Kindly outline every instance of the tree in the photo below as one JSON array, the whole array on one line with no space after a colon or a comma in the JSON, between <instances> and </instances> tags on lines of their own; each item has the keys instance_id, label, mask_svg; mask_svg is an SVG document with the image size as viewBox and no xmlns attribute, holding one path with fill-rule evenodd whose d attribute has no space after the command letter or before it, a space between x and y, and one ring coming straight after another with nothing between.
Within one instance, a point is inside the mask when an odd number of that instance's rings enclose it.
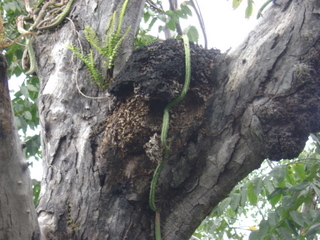
<instances>
[{"instance_id":1,"label":"tree","mask_svg":"<svg viewBox=\"0 0 320 240\"><path fill-rule=\"evenodd\" d=\"M244 179L237 184L228 196L221 202L214 209L198 228L195 234L200 237L207 236L211 239L223 239L223 235L230 239L245 239L244 232L248 237L251 229L250 239L316 239L320 232L319 225L320 214L319 207L320 188L319 163L320 147L317 135L311 134L313 142L308 141L305 149L297 158L290 160L272 161L266 160L259 169L252 172Z\"/></svg>"},{"instance_id":2,"label":"tree","mask_svg":"<svg viewBox=\"0 0 320 240\"><path fill-rule=\"evenodd\" d=\"M67 19L58 26L45 30L35 37L33 46L37 60L37 74L40 80L39 108L42 136L44 171L40 201L37 211L40 229L45 239L154 239L154 212L149 208L148 199L152 174L162 153L159 141L164 107L177 96L183 84L185 64L182 40L169 40L141 48L131 54L134 36L144 3L140 0L129 1L123 20L122 30L131 29L118 52L112 72L104 73L110 85L105 90L92 83L87 70L81 61L75 57L65 44L76 45L85 53L89 53L91 48L83 36L83 30L88 25L102 38L113 11L120 11L123 1L74 1ZM163 239L188 239L204 218L231 190L239 181L254 169L258 168L264 158L277 159L296 157L302 150L309 133L319 131L319 37L317 1L287 0L276 4L264 15L265 19L238 50L231 54L222 54L216 50L206 50L191 44L191 85L185 99L170 111L170 127L168 137L170 152L156 187L156 205L161 212L160 220ZM103 58L96 57L95 62L98 69L103 69ZM84 97L79 91L90 97Z\"/></svg>"},{"instance_id":3,"label":"tree","mask_svg":"<svg viewBox=\"0 0 320 240\"><path fill-rule=\"evenodd\" d=\"M33 238L38 239L40 234L37 219L37 215L33 205L30 174L28 168L28 163L24 160L22 152L22 145L20 142L14 122L10 99L6 72L7 68L7 63L4 56L0 53L0 120L0 142L1 146L0 151L0 166L1 172L0 176L1 186L0 202L1 220L1 224L0 239L20 239L22 235L24 238L31 239Z\"/></svg>"}]
</instances>

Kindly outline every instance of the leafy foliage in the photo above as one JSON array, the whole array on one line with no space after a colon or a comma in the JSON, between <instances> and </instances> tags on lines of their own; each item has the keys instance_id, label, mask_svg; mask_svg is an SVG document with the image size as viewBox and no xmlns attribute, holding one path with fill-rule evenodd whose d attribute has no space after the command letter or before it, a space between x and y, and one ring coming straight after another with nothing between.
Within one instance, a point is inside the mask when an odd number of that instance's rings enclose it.
<instances>
[{"instance_id":1,"label":"leafy foliage","mask_svg":"<svg viewBox=\"0 0 320 240\"><path fill-rule=\"evenodd\" d=\"M41 185L40 181L38 181L34 179L32 179L32 183L33 187L32 185L33 193L33 200L35 207L37 207L39 203L39 200L41 199L39 199L41 187Z\"/></svg>"},{"instance_id":2,"label":"leafy foliage","mask_svg":"<svg viewBox=\"0 0 320 240\"><path fill-rule=\"evenodd\" d=\"M122 23L128 0L126 0L123 5L120 14L117 18L117 12L114 12L108 24L104 40L102 44L96 33L90 26L86 26L84 30L85 36L87 40L99 53L103 57L105 61L105 66L107 69L111 69L114 63L114 59L121 44L123 40L128 33L132 27L128 27L125 33L121 37L121 31ZM82 60L88 68L91 76L93 80L99 87L103 88L107 86L110 82L104 82L102 75L96 68L94 61L94 54L92 50L90 50L89 54L86 56L82 53L80 49L72 46L67 46L76 56Z\"/></svg>"},{"instance_id":3,"label":"leafy foliage","mask_svg":"<svg viewBox=\"0 0 320 240\"><path fill-rule=\"evenodd\" d=\"M9 78L13 75L20 76L22 72L20 64L24 48L17 40L21 39L19 32L16 29L16 18L22 13L23 9L23 2L21 1L4 0L0 2L0 9L2 10L2 14L3 22L0 31L0 41L7 43L14 43L7 46L3 46L3 44L0 44L3 47L5 47L5 53L6 59L8 63L9 68L8 69L8 74Z\"/></svg>"},{"instance_id":4,"label":"leafy foliage","mask_svg":"<svg viewBox=\"0 0 320 240\"><path fill-rule=\"evenodd\" d=\"M135 48L137 48L148 45L159 40L155 37L149 34L147 34L151 31L148 29L144 29L140 27L139 30L139 35L136 36L135 41Z\"/></svg>"},{"instance_id":5,"label":"leafy foliage","mask_svg":"<svg viewBox=\"0 0 320 240\"><path fill-rule=\"evenodd\" d=\"M190 25L185 28L182 32L179 32L180 20L183 19L188 19L189 16L192 16L192 12L190 6L191 5L190 1L185 1L180 4L180 8L172 10L164 10L162 6L161 1L157 1L153 4L148 4L148 0L145 5L145 9L143 17L144 22L148 27L145 29L140 26L135 45L138 47L146 45L158 40L158 39L148 34L157 22L158 26L158 32L163 33L168 29L174 32L175 34L173 37L181 38L181 34L186 34L191 42L198 42L199 38L198 29L194 26Z\"/></svg>"},{"instance_id":6,"label":"leafy foliage","mask_svg":"<svg viewBox=\"0 0 320 240\"><path fill-rule=\"evenodd\" d=\"M248 18L252 15L253 11L253 0L248 0L247 3L247 7L245 11L245 17ZM233 0L233 5L232 5L234 9L238 8L240 5L242 1L243 0Z\"/></svg>"},{"instance_id":7,"label":"leafy foliage","mask_svg":"<svg viewBox=\"0 0 320 240\"><path fill-rule=\"evenodd\" d=\"M15 119L18 129L22 131L23 135L22 137L24 141L26 146L25 151L26 159L33 156L37 159L41 159L40 144L40 138L39 134L32 135L31 137L27 130L32 130L37 132L39 121L38 110L36 102L38 97L39 87L39 81L37 77L33 76L28 76L20 87L20 90L15 93L12 100L13 108Z\"/></svg>"},{"instance_id":8,"label":"leafy foliage","mask_svg":"<svg viewBox=\"0 0 320 240\"><path fill-rule=\"evenodd\" d=\"M79 48L75 48L67 45L68 48L80 59L84 62L89 71L90 75L90 76L93 80L99 87L104 88L105 86L105 84L103 82L102 75L96 68L94 60L93 52L91 49L88 55L86 56L82 54L81 55L81 51Z\"/></svg>"},{"instance_id":9,"label":"leafy foliage","mask_svg":"<svg viewBox=\"0 0 320 240\"><path fill-rule=\"evenodd\" d=\"M253 7L254 1L252 0L248 0L247 2L247 6L245 12L245 16L246 18L250 18L252 16L253 12ZM275 0L266 0L263 5L259 8L257 15L257 19L264 15L262 13L267 6ZM242 0L233 0L233 1L232 5L234 9L237 9L239 7L242 2Z\"/></svg>"},{"instance_id":10,"label":"leafy foliage","mask_svg":"<svg viewBox=\"0 0 320 240\"><path fill-rule=\"evenodd\" d=\"M210 236L214 239L222 239L223 235L233 239L244 239L244 234L239 231L241 228L232 226L241 218L248 218L253 216L256 222L258 227L248 225L245 229L251 232L249 239L255 240L264 239L313 239L320 231L319 225L320 219L319 201L320 195L320 148L319 139L313 135L317 141L313 142L313 146L310 150L302 152L297 159L289 160L283 160L279 163L273 162L266 160L261 171L266 172L271 168L270 172L262 174L256 170L234 188L227 198L222 201L212 212L209 217L205 220L195 234L198 237Z\"/></svg>"},{"instance_id":11,"label":"leafy foliage","mask_svg":"<svg viewBox=\"0 0 320 240\"><path fill-rule=\"evenodd\" d=\"M0 10L1 8L0 15L0 48L6 48L11 46L17 43L24 35L20 35L15 29L15 18L20 15L22 11L23 3L20 1L15 1L5 0L0 2ZM3 18L2 13L5 17Z\"/></svg>"}]
</instances>

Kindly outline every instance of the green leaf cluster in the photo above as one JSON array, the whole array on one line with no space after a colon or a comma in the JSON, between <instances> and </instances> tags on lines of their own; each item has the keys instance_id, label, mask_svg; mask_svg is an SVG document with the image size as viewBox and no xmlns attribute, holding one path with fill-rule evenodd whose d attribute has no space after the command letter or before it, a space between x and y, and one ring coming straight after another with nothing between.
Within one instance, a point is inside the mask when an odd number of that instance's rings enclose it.
<instances>
[{"instance_id":1,"label":"green leaf cluster","mask_svg":"<svg viewBox=\"0 0 320 240\"><path fill-rule=\"evenodd\" d=\"M36 180L37 179L32 179L32 184L33 196L33 200L35 207L37 207L39 203L40 199L39 200L41 188L41 182Z\"/></svg>"},{"instance_id":2,"label":"green leaf cluster","mask_svg":"<svg viewBox=\"0 0 320 240\"><path fill-rule=\"evenodd\" d=\"M67 45L67 46L78 58L82 60L88 69L90 74L90 76L97 85L102 88L106 86L104 85L102 75L96 68L94 60L94 55L92 50L91 49L88 55L84 55L82 54L80 49L78 48L72 47Z\"/></svg>"},{"instance_id":3,"label":"green leaf cluster","mask_svg":"<svg viewBox=\"0 0 320 240\"><path fill-rule=\"evenodd\" d=\"M174 10L170 10L164 11L161 4L161 1L155 1L156 8L145 3L145 9L143 17L144 23L149 26L145 29L140 26L139 31L135 40L135 48L140 47L149 44L158 40L158 39L149 34L148 34L151 30L154 27L155 23L159 23L158 31L159 33L164 32L166 28L167 28L176 33L176 37L179 38L181 37L178 32L177 26L180 22L181 19L188 19L189 16L192 16L192 12L190 6L191 5L190 1L185 1L180 4L180 8ZM181 32L189 37L189 41L194 42L198 42L199 38L198 29L194 26L190 25Z\"/></svg>"},{"instance_id":4,"label":"green leaf cluster","mask_svg":"<svg viewBox=\"0 0 320 240\"><path fill-rule=\"evenodd\" d=\"M3 28L3 32L1 37L5 37L3 40L11 41L21 35L19 33L16 29L16 18L22 14L23 10L24 3L21 1L4 0L0 2L0 8L2 15L4 23ZM14 74L18 77L22 72L20 64L24 48L21 44L15 44L5 48L5 56L7 60L9 68L8 69L8 77Z\"/></svg>"},{"instance_id":5,"label":"green leaf cluster","mask_svg":"<svg viewBox=\"0 0 320 240\"><path fill-rule=\"evenodd\" d=\"M250 18L252 16L253 12L253 7L254 1L252 0L247 0L247 6L245 12L245 16L246 18ZM262 15L262 13L267 6L275 0L266 0L263 4L259 9L257 15L257 19L261 17ZM237 9L240 5L242 2L242 0L233 0L233 1L232 5L234 9Z\"/></svg>"},{"instance_id":6,"label":"green leaf cluster","mask_svg":"<svg viewBox=\"0 0 320 240\"><path fill-rule=\"evenodd\" d=\"M19 130L21 129L25 134L29 126L34 131L39 124L39 121L37 105L35 104L37 100L39 89L39 82L37 77L31 77L26 79L20 87L20 90L15 93L13 99L12 99L14 114L16 118L16 122Z\"/></svg>"},{"instance_id":7,"label":"green leaf cluster","mask_svg":"<svg viewBox=\"0 0 320 240\"><path fill-rule=\"evenodd\" d=\"M222 201L212 212L208 218L202 223L195 234L198 237L204 237L209 235L211 239L222 239L226 237L234 239L244 239L244 234L239 229L251 231L249 238L253 240L293 239L314 239L315 235L320 234L320 213L318 200L320 197L320 143L319 139L313 135L318 140L314 142L312 149L302 152L297 159L289 160L283 160L279 163L266 160L260 172L256 171L251 174L234 188L227 198ZM248 226L244 229L240 227L233 227L238 221L239 217L247 219L251 217L255 220L257 228ZM269 171L263 174L261 172Z\"/></svg>"},{"instance_id":8,"label":"green leaf cluster","mask_svg":"<svg viewBox=\"0 0 320 240\"><path fill-rule=\"evenodd\" d=\"M125 37L128 33L132 27L128 27L125 33L121 36L122 25L123 19L128 2L128 0L126 0L123 5L120 14L118 18L117 13L118 12L114 12L107 26L105 36L103 41L101 41L94 30L90 26L86 26L84 30L86 40L90 43L105 60L104 65L107 69L111 69L114 63L114 59L121 44ZM94 60L95 59L93 50L90 50L89 55L84 55L79 48L67 45L68 48L79 58L84 62L88 69L93 80L99 87L103 88L107 86L110 82L105 82L103 79L102 73L96 68Z\"/></svg>"},{"instance_id":9,"label":"green leaf cluster","mask_svg":"<svg viewBox=\"0 0 320 240\"><path fill-rule=\"evenodd\" d=\"M252 16L253 10L253 0L248 0L247 2L247 6L245 12L245 16L246 18L250 18L251 14ZM234 9L238 8L242 2L242 0L233 0L233 4L232 5Z\"/></svg>"},{"instance_id":10,"label":"green leaf cluster","mask_svg":"<svg viewBox=\"0 0 320 240\"><path fill-rule=\"evenodd\" d=\"M41 159L40 142L40 137L38 133L31 136L28 132L28 130L32 130L38 132L39 118L38 112L37 101L39 89L39 79L34 76L29 76L23 83L20 87L19 91L16 92L12 101L16 124L19 130L23 133L22 137L26 145L25 148L25 157L28 158L32 156L36 159Z\"/></svg>"},{"instance_id":11,"label":"green leaf cluster","mask_svg":"<svg viewBox=\"0 0 320 240\"><path fill-rule=\"evenodd\" d=\"M23 1L17 1L7 0L4 0L0 1L0 8L4 10L7 14L8 15L12 15L17 13L21 13L23 11L24 3Z\"/></svg>"}]
</instances>

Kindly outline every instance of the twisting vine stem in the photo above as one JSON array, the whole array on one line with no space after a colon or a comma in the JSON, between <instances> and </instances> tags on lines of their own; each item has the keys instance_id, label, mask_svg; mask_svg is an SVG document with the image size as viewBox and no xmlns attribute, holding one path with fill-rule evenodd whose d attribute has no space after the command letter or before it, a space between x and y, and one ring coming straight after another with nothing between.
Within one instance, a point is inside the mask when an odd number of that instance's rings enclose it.
<instances>
[{"instance_id":1,"label":"twisting vine stem","mask_svg":"<svg viewBox=\"0 0 320 240\"><path fill-rule=\"evenodd\" d=\"M167 159L170 150L167 145L167 135L169 127L169 117L170 117L169 113L170 109L179 103L183 100L188 90L190 83L191 70L190 51L189 40L187 36L183 35L184 48L185 52L185 79L184 84L179 96L174 100L167 105L164 110L162 127L161 134L161 142L163 149L163 156L162 160L158 165L154 172L150 187L149 201L149 205L152 210L156 212L155 230L155 234L156 240L161 240L160 223L160 212L157 208L155 202L155 193L157 181L159 177L161 171Z\"/></svg>"}]
</instances>

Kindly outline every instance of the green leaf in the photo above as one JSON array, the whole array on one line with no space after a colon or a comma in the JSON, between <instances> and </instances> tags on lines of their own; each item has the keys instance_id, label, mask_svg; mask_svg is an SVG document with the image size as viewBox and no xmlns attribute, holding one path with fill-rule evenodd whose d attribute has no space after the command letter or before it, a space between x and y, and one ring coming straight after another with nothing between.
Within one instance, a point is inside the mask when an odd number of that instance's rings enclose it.
<instances>
[{"instance_id":1,"label":"green leaf","mask_svg":"<svg viewBox=\"0 0 320 240\"><path fill-rule=\"evenodd\" d=\"M305 235L307 239L313 239L316 235L320 234L320 223L315 223L317 224L312 225L306 233Z\"/></svg>"},{"instance_id":2,"label":"green leaf","mask_svg":"<svg viewBox=\"0 0 320 240\"><path fill-rule=\"evenodd\" d=\"M309 187L311 183L308 181L303 181L295 185L288 189L288 191L300 191L304 190Z\"/></svg>"},{"instance_id":3,"label":"green leaf","mask_svg":"<svg viewBox=\"0 0 320 240\"><path fill-rule=\"evenodd\" d=\"M320 198L320 189L317 185L313 184L313 188L318 198Z\"/></svg>"},{"instance_id":4,"label":"green leaf","mask_svg":"<svg viewBox=\"0 0 320 240\"><path fill-rule=\"evenodd\" d=\"M27 156L26 157L30 156L34 156L39 153L40 145L40 135L38 134L35 135L31 137L28 137L25 142L26 142L26 152Z\"/></svg>"},{"instance_id":5,"label":"green leaf","mask_svg":"<svg viewBox=\"0 0 320 240\"><path fill-rule=\"evenodd\" d=\"M148 27L149 31L151 29L157 20L157 18L153 18L150 23Z\"/></svg>"},{"instance_id":6,"label":"green leaf","mask_svg":"<svg viewBox=\"0 0 320 240\"><path fill-rule=\"evenodd\" d=\"M253 179L253 181L254 191L256 195L259 195L261 191L263 182L261 178L259 177L257 177Z\"/></svg>"},{"instance_id":7,"label":"green leaf","mask_svg":"<svg viewBox=\"0 0 320 240\"><path fill-rule=\"evenodd\" d=\"M239 6L242 1L243 0L233 0L233 6L232 4L233 9L235 9L239 7Z\"/></svg>"},{"instance_id":8,"label":"green leaf","mask_svg":"<svg viewBox=\"0 0 320 240\"><path fill-rule=\"evenodd\" d=\"M150 20L151 15L148 11L144 13L144 21L145 23L148 22L149 18Z\"/></svg>"},{"instance_id":9,"label":"green leaf","mask_svg":"<svg viewBox=\"0 0 320 240\"><path fill-rule=\"evenodd\" d=\"M186 28L183 32L188 36L189 40L189 41L194 42L198 42L199 36L198 32L196 27L192 26L190 26Z\"/></svg>"},{"instance_id":10,"label":"green leaf","mask_svg":"<svg viewBox=\"0 0 320 240\"><path fill-rule=\"evenodd\" d=\"M184 13L180 10L179 10L175 12L176 14L176 19L174 20L179 21L179 18L186 19L188 19L188 15Z\"/></svg>"},{"instance_id":11,"label":"green leaf","mask_svg":"<svg viewBox=\"0 0 320 240\"><path fill-rule=\"evenodd\" d=\"M286 175L287 167L283 165L278 165L280 166L277 166L272 170L270 174L271 174L278 184L279 186L283 182Z\"/></svg>"},{"instance_id":12,"label":"green leaf","mask_svg":"<svg viewBox=\"0 0 320 240\"><path fill-rule=\"evenodd\" d=\"M39 198L41 187L41 182L34 179L32 179L33 196L33 200L35 207L37 207L39 202Z\"/></svg>"},{"instance_id":13,"label":"green leaf","mask_svg":"<svg viewBox=\"0 0 320 240\"><path fill-rule=\"evenodd\" d=\"M252 15L253 9L253 1L252 0L248 0L248 5L245 12L245 17L248 18Z\"/></svg>"},{"instance_id":14,"label":"green leaf","mask_svg":"<svg viewBox=\"0 0 320 240\"><path fill-rule=\"evenodd\" d=\"M301 181L305 180L306 179L306 175L305 168L304 164L300 163L296 163L298 164L293 164L293 168L296 174L297 174Z\"/></svg>"},{"instance_id":15,"label":"green leaf","mask_svg":"<svg viewBox=\"0 0 320 240\"><path fill-rule=\"evenodd\" d=\"M269 193L272 193L275 189L273 185L272 180L271 182L269 177L267 178L266 178L264 182L264 186Z\"/></svg>"},{"instance_id":16,"label":"green leaf","mask_svg":"<svg viewBox=\"0 0 320 240\"><path fill-rule=\"evenodd\" d=\"M28 125L26 121L23 117L22 118L20 115L19 120L20 118L21 128L24 133L25 135L27 130Z\"/></svg>"},{"instance_id":17,"label":"green leaf","mask_svg":"<svg viewBox=\"0 0 320 240\"><path fill-rule=\"evenodd\" d=\"M290 233L287 229L283 227L279 227L278 229L277 227L277 231L281 237L281 240L291 240L293 239L291 234Z\"/></svg>"},{"instance_id":18,"label":"green leaf","mask_svg":"<svg viewBox=\"0 0 320 240\"><path fill-rule=\"evenodd\" d=\"M291 208L295 205L295 200L297 200L293 197L291 196L285 196L282 201L282 205L285 210L287 210Z\"/></svg>"},{"instance_id":19,"label":"green leaf","mask_svg":"<svg viewBox=\"0 0 320 240\"><path fill-rule=\"evenodd\" d=\"M268 232L269 226L269 224L267 220L262 220L259 225L258 238L260 239L264 239Z\"/></svg>"},{"instance_id":20,"label":"green leaf","mask_svg":"<svg viewBox=\"0 0 320 240\"><path fill-rule=\"evenodd\" d=\"M314 209L316 210L312 210L310 211L310 215L313 219L313 222L316 223L320 222L320 210L318 209Z\"/></svg>"},{"instance_id":21,"label":"green leaf","mask_svg":"<svg viewBox=\"0 0 320 240\"><path fill-rule=\"evenodd\" d=\"M17 128L20 129L22 124L21 123L20 118L16 116L14 117Z\"/></svg>"},{"instance_id":22,"label":"green leaf","mask_svg":"<svg viewBox=\"0 0 320 240\"><path fill-rule=\"evenodd\" d=\"M259 238L259 232L257 231L252 231L249 236L249 240L259 240L262 238Z\"/></svg>"},{"instance_id":23,"label":"green leaf","mask_svg":"<svg viewBox=\"0 0 320 240\"><path fill-rule=\"evenodd\" d=\"M158 17L158 19L166 23L168 18L167 15L163 14L160 14Z\"/></svg>"},{"instance_id":24,"label":"green leaf","mask_svg":"<svg viewBox=\"0 0 320 240\"><path fill-rule=\"evenodd\" d=\"M272 211L268 213L268 222L271 227L275 227L279 221L279 215L276 213L278 212Z\"/></svg>"},{"instance_id":25,"label":"green leaf","mask_svg":"<svg viewBox=\"0 0 320 240\"><path fill-rule=\"evenodd\" d=\"M243 207L244 207L247 200L247 189L243 187L242 188L240 192L241 196L240 206L241 205Z\"/></svg>"},{"instance_id":26,"label":"green leaf","mask_svg":"<svg viewBox=\"0 0 320 240\"><path fill-rule=\"evenodd\" d=\"M23 113L24 107L24 103L22 102L21 104L20 100L18 103L17 101L14 105L14 108L15 114L21 114L22 111Z\"/></svg>"},{"instance_id":27,"label":"green leaf","mask_svg":"<svg viewBox=\"0 0 320 240\"><path fill-rule=\"evenodd\" d=\"M25 119L30 120L32 120L32 116L30 112L29 111L25 111L23 114L23 117L24 115Z\"/></svg>"},{"instance_id":28,"label":"green leaf","mask_svg":"<svg viewBox=\"0 0 320 240\"><path fill-rule=\"evenodd\" d=\"M218 209L218 213L220 214L229 206L231 199L232 198L228 197L226 198L219 204Z\"/></svg>"},{"instance_id":29,"label":"green leaf","mask_svg":"<svg viewBox=\"0 0 320 240\"><path fill-rule=\"evenodd\" d=\"M20 87L20 91L27 99L29 97L29 93L27 87L26 86L22 86Z\"/></svg>"},{"instance_id":30,"label":"green leaf","mask_svg":"<svg viewBox=\"0 0 320 240\"><path fill-rule=\"evenodd\" d=\"M304 222L308 225L309 225L313 223L313 220L310 214L311 213L306 212L302 212L301 215L303 219Z\"/></svg>"},{"instance_id":31,"label":"green leaf","mask_svg":"<svg viewBox=\"0 0 320 240\"><path fill-rule=\"evenodd\" d=\"M282 196L282 189L280 188L275 189L268 197L267 195L267 198L270 202L273 207L275 207L275 206L280 200Z\"/></svg>"},{"instance_id":32,"label":"green leaf","mask_svg":"<svg viewBox=\"0 0 320 240\"><path fill-rule=\"evenodd\" d=\"M175 31L176 29L176 24L174 20L172 19L170 19L168 23L166 25L170 30Z\"/></svg>"},{"instance_id":33,"label":"green leaf","mask_svg":"<svg viewBox=\"0 0 320 240\"><path fill-rule=\"evenodd\" d=\"M241 196L240 193L235 193L231 195L230 207L234 210L232 211L236 211L238 209Z\"/></svg>"},{"instance_id":34,"label":"green leaf","mask_svg":"<svg viewBox=\"0 0 320 240\"><path fill-rule=\"evenodd\" d=\"M251 205L256 205L257 203L257 199L258 199L254 191L253 181L252 183L251 181L248 185L248 198Z\"/></svg>"},{"instance_id":35,"label":"green leaf","mask_svg":"<svg viewBox=\"0 0 320 240\"><path fill-rule=\"evenodd\" d=\"M164 31L165 27L160 25L158 27L158 31L159 33L163 31Z\"/></svg>"},{"instance_id":36,"label":"green leaf","mask_svg":"<svg viewBox=\"0 0 320 240\"><path fill-rule=\"evenodd\" d=\"M287 169L286 178L291 185L294 185L296 182L294 176L293 169L291 165L287 165Z\"/></svg>"},{"instance_id":37,"label":"green leaf","mask_svg":"<svg viewBox=\"0 0 320 240\"><path fill-rule=\"evenodd\" d=\"M302 214L296 211L290 211L290 215L294 222L301 226L302 227L304 226L304 222L302 216L300 215Z\"/></svg>"},{"instance_id":38,"label":"green leaf","mask_svg":"<svg viewBox=\"0 0 320 240\"><path fill-rule=\"evenodd\" d=\"M33 85L29 84L26 86L29 91L38 92L38 88Z\"/></svg>"},{"instance_id":39,"label":"green leaf","mask_svg":"<svg viewBox=\"0 0 320 240\"><path fill-rule=\"evenodd\" d=\"M298 232L297 231L296 226L298 227L295 223L294 225L294 221L290 220L292 219L287 218L286 217L285 222L287 226L287 228L290 232L291 233L295 236L297 236L295 237L299 236Z\"/></svg>"},{"instance_id":40,"label":"green leaf","mask_svg":"<svg viewBox=\"0 0 320 240\"><path fill-rule=\"evenodd\" d=\"M192 16L192 12L190 8L186 5L185 4L181 4L181 11L186 14L190 16Z\"/></svg>"},{"instance_id":41,"label":"green leaf","mask_svg":"<svg viewBox=\"0 0 320 240\"><path fill-rule=\"evenodd\" d=\"M175 16L175 12L171 10L167 10L166 12L165 10L165 14L167 14L170 18L174 18Z\"/></svg>"}]
</instances>

